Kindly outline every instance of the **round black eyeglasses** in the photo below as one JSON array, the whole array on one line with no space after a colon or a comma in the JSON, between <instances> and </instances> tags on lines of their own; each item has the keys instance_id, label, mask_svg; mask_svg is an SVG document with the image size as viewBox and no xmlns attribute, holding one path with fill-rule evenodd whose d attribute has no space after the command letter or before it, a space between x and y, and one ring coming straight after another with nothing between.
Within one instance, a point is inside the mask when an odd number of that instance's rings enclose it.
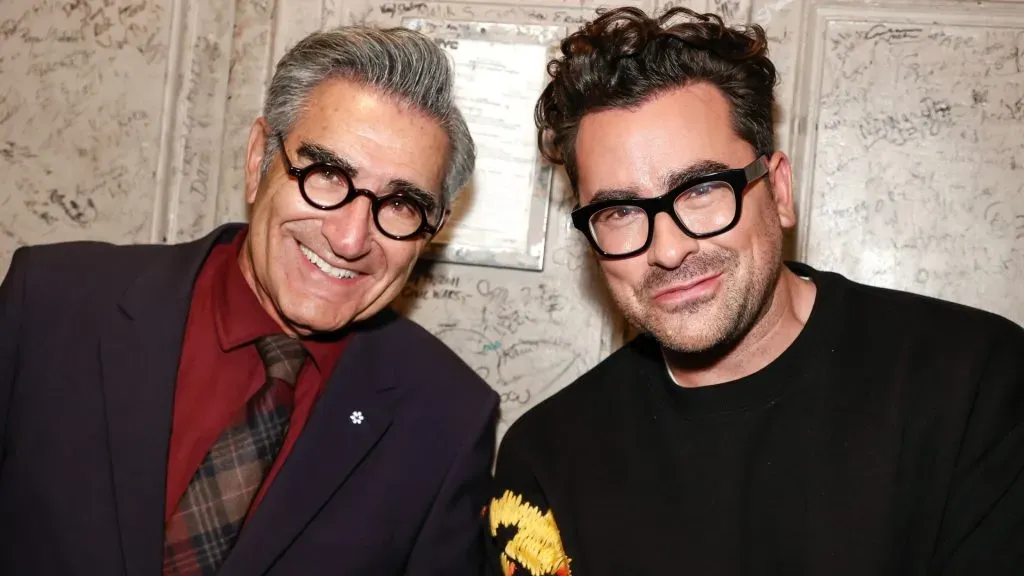
<instances>
[{"instance_id":1,"label":"round black eyeglasses","mask_svg":"<svg viewBox=\"0 0 1024 576\"><path fill-rule=\"evenodd\" d=\"M316 162L300 168L293 166L285 150L283 136L277 135L278 142L287 173L297 180L300 194L309 205L319 210L328 211L338 209L363 195L370 200L375 225L382 234L391 239L406 240L425 235L435 235L443 226L446 210L427 193L411 190L401 190L381 196L376 195L372 191L355 187L348 170L331 162ZM426 197L422 199L415 198L417 194Z\"/></svg>"}]
</instances>

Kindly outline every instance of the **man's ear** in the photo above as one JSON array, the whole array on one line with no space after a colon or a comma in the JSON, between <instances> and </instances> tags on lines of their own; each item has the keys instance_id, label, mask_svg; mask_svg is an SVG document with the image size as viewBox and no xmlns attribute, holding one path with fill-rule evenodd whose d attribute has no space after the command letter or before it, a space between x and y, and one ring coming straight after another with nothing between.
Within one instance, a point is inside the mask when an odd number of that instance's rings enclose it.
<instances>
[{"instance_id":1,"label":"man's ear","mask_svg":"<svg viewBox=\"0 0 1024 576\"><path fill-rule=\"evenodd\" d=\"M771 190L782 228L787 229L795 227L797 222L796 211L793 196L791 164L785 152L777 151L769 158L768 176L771 186Z\"/></svg>"},{"instance_id":2,"label":"man's ear","mask_svg":"<svg viewBox=\"0 0 1024 576\"><path fill-rule=\"evenodd\" d=\"M262 177L261 168L265 153L267 141L270 136L269 127L264 117L258 117L254 122L250 130L246 154L245 171L245 199L247 204L252 205L255 201Z\"/></svg>"}]
</instances>

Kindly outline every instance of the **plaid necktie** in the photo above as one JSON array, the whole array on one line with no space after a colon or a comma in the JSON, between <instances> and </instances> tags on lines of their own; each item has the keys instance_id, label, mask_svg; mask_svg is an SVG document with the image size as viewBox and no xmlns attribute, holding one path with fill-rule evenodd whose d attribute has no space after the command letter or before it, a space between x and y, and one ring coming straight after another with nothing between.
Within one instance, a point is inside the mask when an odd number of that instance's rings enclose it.
<instances>
[{"instance_id":1,"label":"plaid necktie","mask_svg":"<svg viewBox=\"0 0 1024 576\"><path fill-rule=\"evenodd\" d=\"M299 342L282 333L257 339L256 346L266 370L266 383L235 416L213 445L196 472L165 529L163 575L182 575L215 574L232 548L255 495L279 450L287 431L294 400L294 384L308 353Z\"/></svg>"}]
</instances>

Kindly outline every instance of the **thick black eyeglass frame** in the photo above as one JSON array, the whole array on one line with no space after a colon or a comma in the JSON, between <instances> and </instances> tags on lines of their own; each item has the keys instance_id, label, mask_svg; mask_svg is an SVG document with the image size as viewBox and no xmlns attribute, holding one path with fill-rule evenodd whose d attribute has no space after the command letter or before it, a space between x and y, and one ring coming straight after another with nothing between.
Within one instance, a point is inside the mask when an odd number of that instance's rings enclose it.
<instances>
[{"instance_id":1,"label":"thick black eyeglass frame","mask_svg":"<svg viewBox=\"0 0 1024 576\"><path fill-rule=\"evenodd\" d=\"M595 252L607 259L622 259L632 257L644 252L649 248L653 238L655 216L662 211L668 213L677 226L688 236L695 239L706 239L730 231L741 219L743 197L750 185L768 174L768 157L762 154L744 168L726 170L698 177L683 183L663 195L653 198L613 199L576 207L570 214L574 226L585 235ZM713 232L698 234L688 229L675 212L674 203L679 196L694 186L713 181L720 181L729 184L735 195L736 208L734 217L731 222L721 229ZM609 254L600 248L590 228L590 220L597 212L614 206L634 206L644 210L648 219L648 232L644 244L638 249L622 254Z\"/></svg>"},{"instance_id":2,"label":"thick black eyeglass frame","mask_svg":"<svg viewBox=\"0 0 1024 576\"><path fill-rule=\"evenodd\" d=\"M340 208L361 196L367 197L371 203L371 210L376 228L386 237L396 240L408 240L423 235L436 235L443 226L447 215L447 210L442 199L440 208L441 214L439 221L436 226L429 224L426 210L417 199L404 192L396 192L382 196L378 196L368 189L357 189L346 170L332 163L318 162L297 169L289 160L285 147L283 135L278 134L277 138L281 156L288 174L297 180L300 193L305 202L318 210L329 211ZM410 201L419 211L421 215L421 223L417 230L407 235L393 235L384 230L379 221L379 210L384 203L396 196ZM307 195L304 185L307 176L317 170L331 169L343 176L349 188L349 192L344 199L334 205L325 205L315 202Z\"/></svg>"}]
</instances>

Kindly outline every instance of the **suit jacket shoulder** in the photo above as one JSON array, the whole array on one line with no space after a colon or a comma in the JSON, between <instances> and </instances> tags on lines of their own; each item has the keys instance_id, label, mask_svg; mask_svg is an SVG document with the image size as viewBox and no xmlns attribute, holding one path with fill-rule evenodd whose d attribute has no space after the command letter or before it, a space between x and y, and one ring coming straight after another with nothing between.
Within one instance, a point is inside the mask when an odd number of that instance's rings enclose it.
<instances>
[{"instance_id":1,"label":"suit jacket shoulder","mask_svg":"<svg viewBox=\"0 0 1024 576\"><path fill-rule=\"evenodd\" d=\"M417 394L427 394L432 396L465 398L475 403L497 400L497 394L473 369L442 341L416 322L397 313L388 307L370 320L362 330L372 341L382 356L381 360L390 364L396 377Z\"/></svg>"},{"instance_id":2,"label":"suit jacket shoulder","mask_svg":"<svg viewBox=\"0 0 1024 576\"><path fill-rule=\"evenodd\" d=\"M154 260L166 257L166 252L174 250L174 246L154 245L121 245L90 241L77 241L21 247L17 251L24 267L26 286L33 300L46 302L47 306L62 306L88 299L99 298L113 301Z\"/></svg>"},{"instance_id":3,"label":"suit jacket shoulder","mask_svg":"<svg viewBox=\"0 0 1024 576\"><path fill-rule=\"evenodd\" d=\"M25 290L24 307L22 311L23 342L55 342L59 333L72 337L74 332L83 337L100 328L103 319L115 309L122 297L145 272L158 267L155 262L165 262L170 255L181 252L181 246L141 245L119 245L84 241L32 246L19 249L20 266Z\"/></svg>"},{"instance_id":4,"label":"suit jacket shoulder","mask_svg":"<svg viewBox=\"0 0 1024 576\"><path fill-rule=\"evenodd\" d=\"M100 313L110 310L107 306L120 302L130 288L140 288L138 295L156 293L166 297L189 298L194 281L208 253L216 243L230 240L244 225L232 223L221 226L204 237L186 243L172 244L117 244L93 241L78 241L39 245L19 249L26 273L26 287L31 294L29 313L48 317L67 312L79 316L88 309Z\"/></svg>"}]
</instances>

